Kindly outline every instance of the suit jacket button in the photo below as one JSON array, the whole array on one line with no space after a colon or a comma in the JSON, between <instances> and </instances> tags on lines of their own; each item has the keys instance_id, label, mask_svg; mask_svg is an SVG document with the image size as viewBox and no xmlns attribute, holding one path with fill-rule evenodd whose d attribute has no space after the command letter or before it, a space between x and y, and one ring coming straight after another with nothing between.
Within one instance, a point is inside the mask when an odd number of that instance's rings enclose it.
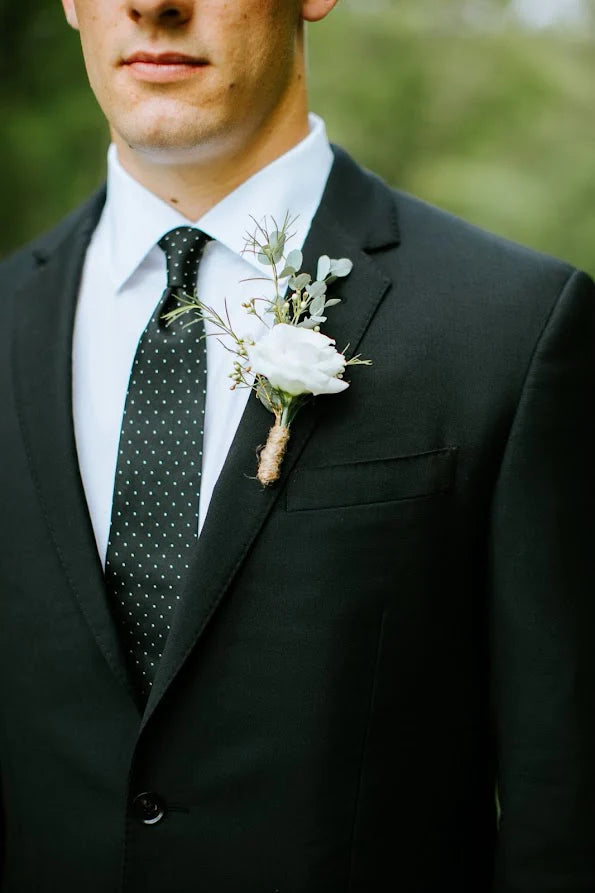
<instances>
[{"instance_id":1,"label":"suit jacket button","mask_svg":"<svg viewBox=\"0 0 595 893\"><path fill-rule=\"evenodd\" d=\"M132 810L135 817L144 825L152 825L161 821L164 817L166 813L166 806L163 800L157 794L150 792L143 792L135 797L132 803Z\"/></svg>"}]
</instances>

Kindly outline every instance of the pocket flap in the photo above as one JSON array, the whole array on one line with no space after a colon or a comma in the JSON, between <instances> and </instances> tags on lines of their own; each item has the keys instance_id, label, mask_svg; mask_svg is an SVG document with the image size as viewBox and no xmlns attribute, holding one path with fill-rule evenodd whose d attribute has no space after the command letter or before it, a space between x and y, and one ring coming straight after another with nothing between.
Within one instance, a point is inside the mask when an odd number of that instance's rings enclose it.
<instances>
[{"instance_id":1,"label":"pocket flap","mask_svg":"<svg viewBox=\"0 0 595 893\"><path fill-rule=\"evenodd\" d=\"M297 467L290 476L287 487L287 510L295 511L319 508L327 508L410 499L444 492L452 485L456 463L457 447L450 447L418 454L341 464L310 467Z\"/></svg>"}]
</instances>

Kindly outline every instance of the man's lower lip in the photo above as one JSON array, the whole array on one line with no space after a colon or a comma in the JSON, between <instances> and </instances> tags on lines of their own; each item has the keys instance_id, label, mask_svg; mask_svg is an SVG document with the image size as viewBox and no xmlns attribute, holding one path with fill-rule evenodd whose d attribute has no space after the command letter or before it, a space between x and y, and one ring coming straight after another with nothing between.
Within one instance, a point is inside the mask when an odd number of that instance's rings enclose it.
<instances>
[{"instance_id":1,"label":"man's lower lip","mask_svg":"<svg viewBox=\"0 0 595 893\"><path fill-rule=\"evenodd\" d=\"M164 83L173 82L191 77L204 70L207 66L202 64L180 63L158 63L140 61L128 63L126 67L136 78L140 80L158 83Z\"/></svg>"}]
</instances>

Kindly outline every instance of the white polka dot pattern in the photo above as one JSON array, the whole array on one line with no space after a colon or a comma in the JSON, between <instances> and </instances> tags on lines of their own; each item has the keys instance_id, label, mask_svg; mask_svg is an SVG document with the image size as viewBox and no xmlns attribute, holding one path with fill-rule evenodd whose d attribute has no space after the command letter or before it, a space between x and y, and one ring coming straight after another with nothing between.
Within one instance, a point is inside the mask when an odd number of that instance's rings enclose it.
<instances>
[{"instance_id":1,"label":"white polka dot pattern","mask_svg":"<svg viewBox=\"0 0 595 893\"><path fill-rule=\"evenodd\" d=\"M200 323L188 325L188 318L183 316L167 327L161 316L175 305L178 291L195 292L198 267L208 237L195 228L181 227L166 234L159 243L167 259L168 285L139 341L129 381L120 438L105 572L107 585L130 665L141 696L147 698L189 567L190 548L196 542L206 387L206 348Z\"/></svg>"}]
</instances>

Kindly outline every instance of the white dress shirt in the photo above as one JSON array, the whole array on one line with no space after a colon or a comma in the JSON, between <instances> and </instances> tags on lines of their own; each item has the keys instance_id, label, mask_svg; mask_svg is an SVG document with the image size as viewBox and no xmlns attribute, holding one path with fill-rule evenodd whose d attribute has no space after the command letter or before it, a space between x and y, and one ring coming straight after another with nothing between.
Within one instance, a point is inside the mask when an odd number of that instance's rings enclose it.
<instances>
[{"instance_id":1,"label":"white dress shirt","mask_svg":"<svg viewBox=\"0 0 595 893\"><path fill-rule=\"evenodd\" d=\"M73 347L73 416L80 471L101 561L105 561L120 432L129 376L140 337L167 283L165 256L156 243L169 229L190 223L185 217L134 180L120 165L114 145L108 151L107 201L86 255L75 320ZM253 297L273 295L267 282L246 281L267 272L250 253L243 254L246 233L255 231L252 219L282 222L287 212L297 217L288 249L302 247L323 193L333 160L322 120L311 115L309 134L301 143L250 178L197 221L191 223L212 237L200 265L197 288L200 299L223 315L226 302L235 332L258 339L264 330L261 322L247 314L240 304ZM247 389L230 390L231 356L213 336L207 339L207 387L198 531L204 523L212 494L250 393Z\"/></svg>"}]
</instances>

